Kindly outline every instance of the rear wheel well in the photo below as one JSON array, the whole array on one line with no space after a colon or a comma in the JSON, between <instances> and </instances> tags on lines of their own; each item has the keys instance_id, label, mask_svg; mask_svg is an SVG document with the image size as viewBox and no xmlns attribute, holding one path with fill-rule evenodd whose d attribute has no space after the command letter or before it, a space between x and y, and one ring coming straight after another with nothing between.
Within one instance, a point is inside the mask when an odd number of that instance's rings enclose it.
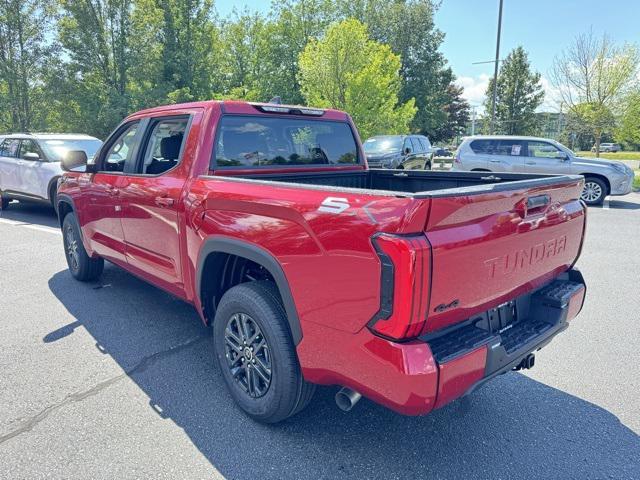
<instances>
[{"instance_id":1,"label":"rear wheel well","mask_svg":"<svg viewBox=\"0 0 640 480\"><path fill-rule=\"evenodd\" d=\"M606 195L609 195L611 191L611 186L609 180L604 176L598 174L588 173L583 173L579 174L582 175L586 178L596 178L604 182L606 186L607 192L606 190Z\"/></svg>"},{"instance_id":2,"label":"rear wheel well","mask_svg":"<svg viewBox=\"0 0 640 480\"><path fill-rule=\"evenodd\" d=\"M270 272L263 266L242 256L221 252L215 252L207 255L201 274L201 295L203 311L208 324L212 322L218 305L224 293L234 286L244 283L263 280L276 283ZM283 299L279 298L280 303Z\"/></svg>"}]
</instances>

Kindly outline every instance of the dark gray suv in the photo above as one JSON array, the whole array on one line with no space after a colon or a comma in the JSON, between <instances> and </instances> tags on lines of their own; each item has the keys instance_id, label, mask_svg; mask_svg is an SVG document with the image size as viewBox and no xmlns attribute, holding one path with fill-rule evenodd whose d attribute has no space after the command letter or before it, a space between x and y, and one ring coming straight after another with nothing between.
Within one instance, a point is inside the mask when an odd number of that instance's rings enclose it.
<instances>
[{"instance_id":1,"label":"dark gray suv","mask_svg":"<svg viewBox=\"0 0 640 480\"><path fill-rule=\"evenodd\" d=\"M368 138L363 144L363 146L369 167L374 168L405 169L419 169L430 170L432 165L433 149L428 138L421 135L382 135Z\"/></svg>"}]
</instances>

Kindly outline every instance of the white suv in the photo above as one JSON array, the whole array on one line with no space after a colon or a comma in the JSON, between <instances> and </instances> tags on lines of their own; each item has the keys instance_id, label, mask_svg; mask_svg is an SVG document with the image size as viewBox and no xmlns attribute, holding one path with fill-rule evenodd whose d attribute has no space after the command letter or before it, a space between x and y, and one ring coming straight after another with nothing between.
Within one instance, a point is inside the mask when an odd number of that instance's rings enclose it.
<instances>
[{"instance_id":1,"label":"white suv","mask_svg":"<svg viewBox=\"0 0 640 480\"><path fill-rule=\"evenodd\" d=\"M55 209L55 198L57 190L57 180L63 173L59 162L68 150L84 150L91 159L103 142L98 139L84 134L14 134L0 136L0 209L4 210L8 207L11 200L28 201L43 203L50 203Z\"/></svg>"},{"instance_id":2,"label":"white suv","mask_svg":"<svg viewBox=\"0 0 640 480\"><path fill-rule=\"evenodd\" d=\"M581 198L589 205L601 204L607 195L624 195L631 192L634 178L633 170L622 162L590 158L577 157L575 153L561 144L551 139L532 137L502 136L474 136L465 138L455 154L452 170L504 172L515 172L549 174L579 174L585 176L585 185Z\"/></svg>"}]
</instances>

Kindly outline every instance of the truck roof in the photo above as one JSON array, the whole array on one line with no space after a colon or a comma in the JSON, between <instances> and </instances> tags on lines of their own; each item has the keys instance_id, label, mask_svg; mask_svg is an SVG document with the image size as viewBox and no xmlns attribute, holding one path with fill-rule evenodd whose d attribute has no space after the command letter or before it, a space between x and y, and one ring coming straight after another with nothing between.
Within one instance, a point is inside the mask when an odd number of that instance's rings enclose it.
<instances>
[{"instance_id":1,"label":"truck roof","mask_svg":"<svg viewBox=\"0 0 640 480\"><path fill-rule=\"evenodd\" d=\"M299 105L279 104L256 102L251 102L239 100L208 100L202 101L166 105L145 109L134 113L135 116L180 109L193 108L210 108L215 105L219 105L225 113L242 114L259 114L270 115L279 113L277 112L265 112L260 110L264 107L274 109L278 108L296 110L310 110L321 111L322 115L303 115L306 116L315 116L319 118L335 120L345 120L349 117L345 112L338 110Z\"/></svg>"}]
</instances>

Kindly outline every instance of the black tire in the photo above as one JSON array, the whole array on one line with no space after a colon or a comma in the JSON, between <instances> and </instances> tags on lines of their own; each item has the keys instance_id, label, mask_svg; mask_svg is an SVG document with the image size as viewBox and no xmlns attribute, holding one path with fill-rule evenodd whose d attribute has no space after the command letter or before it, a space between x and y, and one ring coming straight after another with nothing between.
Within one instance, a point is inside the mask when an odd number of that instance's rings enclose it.
<instances>
[{"instance_id":1,"label":"black tire","mask_svg":"<svg viewBox=\"0 0 640 480\"><path fill-rule=\"evenodd\" d=\"M69 270L74 278L83 282L88 282L96 279L102 274L104 267L104 260L101 258L93 258L89 257L83 245L79 226L76 218L73 213L69 213L64 218L62 230L65 253Z\"/></svg>"},{"instance_id":2,"label":"black tire","mask_svg":"<svg viewBox=\"0 0 640 480\"><path fill-rule=\"evenodd\" d=\"M606 183L602 179L595 177L585 176L585 184L580 198L588 205L594 206L595 205L601 205L604 201L605 198L608 193L608 189Z\"/></svg>"},{"instance_id":3,"label":"black tire","mask_svg":"<svg viewBox=\"0 0 640 480\"><path fill-rule=\"evenodd\" d=\"M213 327L214 348L220 370L231 395L239 407L254 420L265 423L279 422L301 411L310 402L316 387L303 379L285 314L276 286L271 281L257 281L237 285L228 290L221 299L216 312ZM250 381L254 387L251 391ZM270 368L264 368L267 363Z\"/></svg>"},{"instance_id":4,"label":"black tire","mask_svg":"<svg viewBox=\"0 0 640 480\"><path fill-rule=\"evenodd\" d=\"M52 206L57 215L58 214L57 195L57 181L52 183L54 184L50 187L49 195L49 198Z\"/></svg>"},{"instance_id":5,"label":"black tire","mask_svg":"<svg viewBox=\"0 0 640 480\"><path fill-rule=\"evenodd\" d=\"M11 199L10 199L5 196L0 192L0 211L8 209Z\"/></svg>"}]
</instances>

